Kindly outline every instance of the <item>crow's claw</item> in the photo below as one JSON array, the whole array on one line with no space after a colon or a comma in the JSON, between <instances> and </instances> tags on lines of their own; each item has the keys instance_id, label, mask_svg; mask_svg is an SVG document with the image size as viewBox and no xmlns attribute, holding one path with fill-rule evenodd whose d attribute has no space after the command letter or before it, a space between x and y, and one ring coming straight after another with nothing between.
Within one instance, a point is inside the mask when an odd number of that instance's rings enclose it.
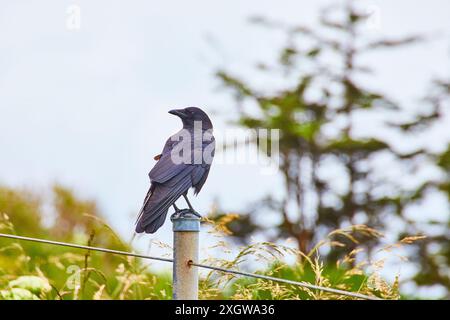
<instances>
[{"instance_id":1,"label":"crow's claw","mask_svg":"<svg viewBox=\"0 0 450 320\"><path fill-rule=\"evenodd\" d=\"M194 210L190 210L190 213L196 216L201 219L202 217L203 216Z\"/></svg>"},{"instance_id":2,"label":"crow's claw","mask_svg":"<svg viewBox=\"0 0 450 320\"><path fill-rule=\"evenodd\" d=\"M188 217L189 215L199 217L197 218L202 218L202 216L197 212L193 210L189 209L178 209L172 214L171 219L174 219L182 217Z\"/></svg>"}]
</instances>

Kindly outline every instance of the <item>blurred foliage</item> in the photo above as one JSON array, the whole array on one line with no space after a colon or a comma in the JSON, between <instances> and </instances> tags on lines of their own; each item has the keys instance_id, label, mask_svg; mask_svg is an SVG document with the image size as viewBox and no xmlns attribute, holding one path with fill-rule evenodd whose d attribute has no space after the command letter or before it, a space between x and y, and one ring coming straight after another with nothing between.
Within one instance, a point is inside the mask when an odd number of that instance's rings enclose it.
<instances>
[{"instance_id":1,"label":"blurred foliage","mask_svg":"<svg viewBox=\"0 0 450 320\"><path fill-rule=\"evenodd\" d=\"M51 245L0 238L0 299L166 299L171 298L171 276L164 274L157 275L148 271L148 266L134 258L86 251ZM127 251L131 249L103 220L94 201L80 200L72 191L57 184L52 190L51 205L47 204L44 196L25 190L16 190L0 186L0 232L9 233L86 245L97 246Z\"/></svg>"},{"instance_id":2,"label":"blurred foliage","mask_svg":"<svg viewBox=\"0 0 450 320\"><path fill-rule=\"evenodd\" d=\"M450 145L441 153L433 151L426 146L414 145L414 138L429 133L443 121L444 108L448 108L450 94L448 81L440 80L433 82L419 110L402 106L384 94L368 87L375 80L371 68L361 63L367 55L382 49L386 51L424 41L420 35L396 39L379 39L377 34L367 35L368 16L355 0L323 10L320 17L320 27L314 29L303 26L289 26L262 18L253 18L252 22L284 35L287 43L279 52L276 63L257 63L257 70L266 80L263 89L258 89L245 75L226 70L218 70L217 76L225 88L232 93L236 101L238 116L235 124L247 129L280 129L279 154L281 161L280 170L284 183L282 198L268 195L262 203L280 222L269 226L261 223L260 215L263 209L259 203L249 210L241 223L237 220L230 227L237 240L245 244L255 235L263 235L271 241L292 237L296 240L300 251L306 252L329 231L352 224L362 223L381 231L392 230L399 239L406 234L427 234L428 238L410 249L410 258L418 271L412 280L419 286L444 286L450 295L450 214L448 206L440 209L443 221L435 221L427 218L432 211L422 205L433 193L450 198ZM378 121L379 132L369 134L362 131L359 121ZM380 245L378 240L363 237L359 240L367 247L367 257ZM338 261L344 254L339 247L327 254L328 263ZM418 220L411 218L410 211L418 207L422 209L424 219ZM398 137L413 151L399 152ZM266 155L268 148L256 139L252 142ZM425 176L419 172L425 167L438 174ZM441 141L436 140L437 145L447 142L443 136ZM345 244L352 246L351 240Z\"/></svg>"},{"instance_id":3,"label":"blurred foliage","mask_svg":"<svg viewBox=\"0 0 450 320\"><path fill-rule=\"evenodd\" d=\"M218 257L216 253L205 259L203 263L223 268L235 270L242 270L250 266L257 267L256 273L269 276L292 280L324 287L329 287L386 299L400 299L399 286L399 275L395 275L392 282L388 283L382 276L387 260L396 260L397 264L403 262L405 257L400 254L402 248L409 247L418 241L423 241L423 236L414 236L406 237L395 243L383 246L378 251L371 259L357 260L356 256L367 249L357 240L362 236L373 239L385 238L381 233L364 225L354 225L341 229L334 230L321 240L307 253L302 252L291 245L283 245L265 241L252 243L241 247L236 251L235 245L225 241L224 236L231 236L230 227L238 217L234 215L226 215L217 221L207 220L214 228L209 232L217 236L218 242L210 248L218 252L229 253L229 257ZM208 273L201 284L200 291L202 298L211 299L223 298L232 299L310 299L314 300L333 299L343 300L356 298L304 287L248 277L237 277L232 274L213 271ZM345 253L342 258L333 263L327 262L326 255L321 254L321 249L334 250L340 248ZM353 245L348 246L347 241Z\"/></svg>"},{"instance_id":4,"label":"blurred foliage","mask_svg":"<svg viewBox=\"0 0 450 320\"><path fill-rule=\"evenodd\" d=\"M148 265L139 259L39 243L0 238L0 300L79 299L172 299L171 276L167 273L154 274L148 270ZM398 283L389 284L383 280L379 274L382 263L374 260L370 268L366 262L353 265L354 256L360 249L349 251L345 258L334 265L325 265L318 248L327 246L331 248L345 246L341 241L347 239L356 245L358 236L362 234L369 237L381 237L378 232L361 225L333 231L306 255L296 249L267 242L254 243L237 249L227 247L232 243L226 239L231 235L230 226L239 218L235 215L225 215L216 221L205 219L206 229L216 240L203 263L238 270L246 269L249 264L258 267L258 273L366 294L389 299L399 299ZM132 250L102 220L94 202L79 199L72 191L61 186L54 186L52 206L45 206L45 199L33 192L2 187L0 194L0 232L24 235L88 245L128 251ZM349 297L258 279L236 278L231 274L213 271L202 274L199 293L201 299L355 299ZM305 257L301 263L287 263L286 258L299 256ZM64 222L64 234L58 230L58 223ZM53 216L46 214L44 208L53 212ZM230 257L220 256L228 252ZM27 218L36 223L31 225Z\"/></svg>"}]
</instances>

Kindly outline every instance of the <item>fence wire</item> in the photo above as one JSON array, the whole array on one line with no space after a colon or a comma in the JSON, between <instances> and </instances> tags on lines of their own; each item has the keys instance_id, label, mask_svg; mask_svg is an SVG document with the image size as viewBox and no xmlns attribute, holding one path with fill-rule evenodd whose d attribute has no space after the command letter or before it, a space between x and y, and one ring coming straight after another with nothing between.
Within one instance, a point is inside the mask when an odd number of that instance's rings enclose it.
<instances>
[{"instance_id":1,"label":"fence wire","mask_svg":"<svg viewBox=\"0 0 450 320\"><path fill-rule=\"evenodd\" d=\"M282 283L306 288L310 289L323 291L345 296L368 300L382 300L380 298L333 288L318 286L310 283L302 282L268 276L224 268L197 263L190 263L190 265L211 270L238 275ZM145 255L124 251L110 249L98 247L81 245L76 244L43 239L0 233L0 238L5 238L46 244L81 249L102 252L117 255L127 256L173 263L174 259Z\"/></svg>"}]
</instances>

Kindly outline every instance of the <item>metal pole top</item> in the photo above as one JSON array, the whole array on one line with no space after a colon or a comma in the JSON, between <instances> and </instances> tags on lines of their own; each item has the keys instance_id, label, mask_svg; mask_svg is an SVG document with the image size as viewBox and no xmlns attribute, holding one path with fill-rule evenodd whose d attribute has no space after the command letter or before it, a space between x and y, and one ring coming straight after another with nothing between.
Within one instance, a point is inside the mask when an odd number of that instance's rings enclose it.
<instances>
[{"instance_id":1,"label":"metal pole top","mask_svg":"<svg viewBox=\"0 0 450 320\"><path fill-rule=\"evenodd\" d=\"M173 223L173 232L200 232L200 218L196 215L189 209L183 209L176 213L171 216L171 220Z\"/></svg>"}]
</instances>

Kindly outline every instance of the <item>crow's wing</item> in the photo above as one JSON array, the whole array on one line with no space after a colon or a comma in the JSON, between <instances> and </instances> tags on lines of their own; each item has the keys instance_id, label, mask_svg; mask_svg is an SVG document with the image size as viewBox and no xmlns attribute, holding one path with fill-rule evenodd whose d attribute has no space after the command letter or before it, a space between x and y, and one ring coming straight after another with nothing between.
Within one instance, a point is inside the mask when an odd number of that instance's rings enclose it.
<instances>
[{"instance_id":1,"label":"crow's wing","mask_svg":"<svg viewBox=\"0 0 450 320\"><path fill-rule=\"evenodd\" d=\"M167 152L161 156L159 160L151 170L149 174L149 177L152 182L163 183L182 173L183 169L184 171L188 165L182 163L178 164L174 163L171 156L171 152Z\"/></svg>"},{"instance_id":2,"label":"crow's wing","mask_svg":"<svg viewBox=\"0 0 450 320\"><path fill-rule=\"evenodd\" d=\"M211 136L210 140L205 140L202 144L202 148L203 152L205 152L202 164L196 166L192 173L192 185L194 188L194 194L197 195L201 190L203 186L207 179L210 170L211 164L215 154L215 140L213 136ZM207 160L206 157L211 157ZM208 151L210 153L208 156Z\"/></svg>"},{"instance_id":3,"label":"crow's wing","mask_svg":"<svg viewBox=\"0 0 450 320\"><path fill-rule=\"evenodd\" d=\"M192 185L194 188L194 194L197 195L200 191L206 180L209 173L210 165L196 165L196 166L192 172L191 177L192 181Z\"/></svg>"},{"instance_id":4,"label":"crow's wing","mask_svg":"<svg viewBox=\"0 0 450 320\"><path fill-rule=\"evenodd\" d=\"M149 174L151 182L150 188L144 200L143 205L138 215L136 223L139 223L152 196L159 181L162 183L167 180L176 175L177 170L169 170L165 172L166 168L170 167L170 153L175 143L174 139L170 138L166 141L162 153L153 158L158 161L152 169Z\"/></svg>"},{"instance_id":5,"label":"crow's wing","mask_svg":"<svg viewBox=\"0 0 450 320\"><path fill-rule=\"evenodd\" d=\"M175 163L172 158L172 151L174 147L179 145L182 149L186 148L186 150L192 149L192 145L188 142L181 141L177 141L172 137L167 140L162 153L158 161L152 169L149 174L150 179L152 182L163 183L182 173L182 171L186 169L187 164L183 163Z\"/></svg>"}]
</instances>

